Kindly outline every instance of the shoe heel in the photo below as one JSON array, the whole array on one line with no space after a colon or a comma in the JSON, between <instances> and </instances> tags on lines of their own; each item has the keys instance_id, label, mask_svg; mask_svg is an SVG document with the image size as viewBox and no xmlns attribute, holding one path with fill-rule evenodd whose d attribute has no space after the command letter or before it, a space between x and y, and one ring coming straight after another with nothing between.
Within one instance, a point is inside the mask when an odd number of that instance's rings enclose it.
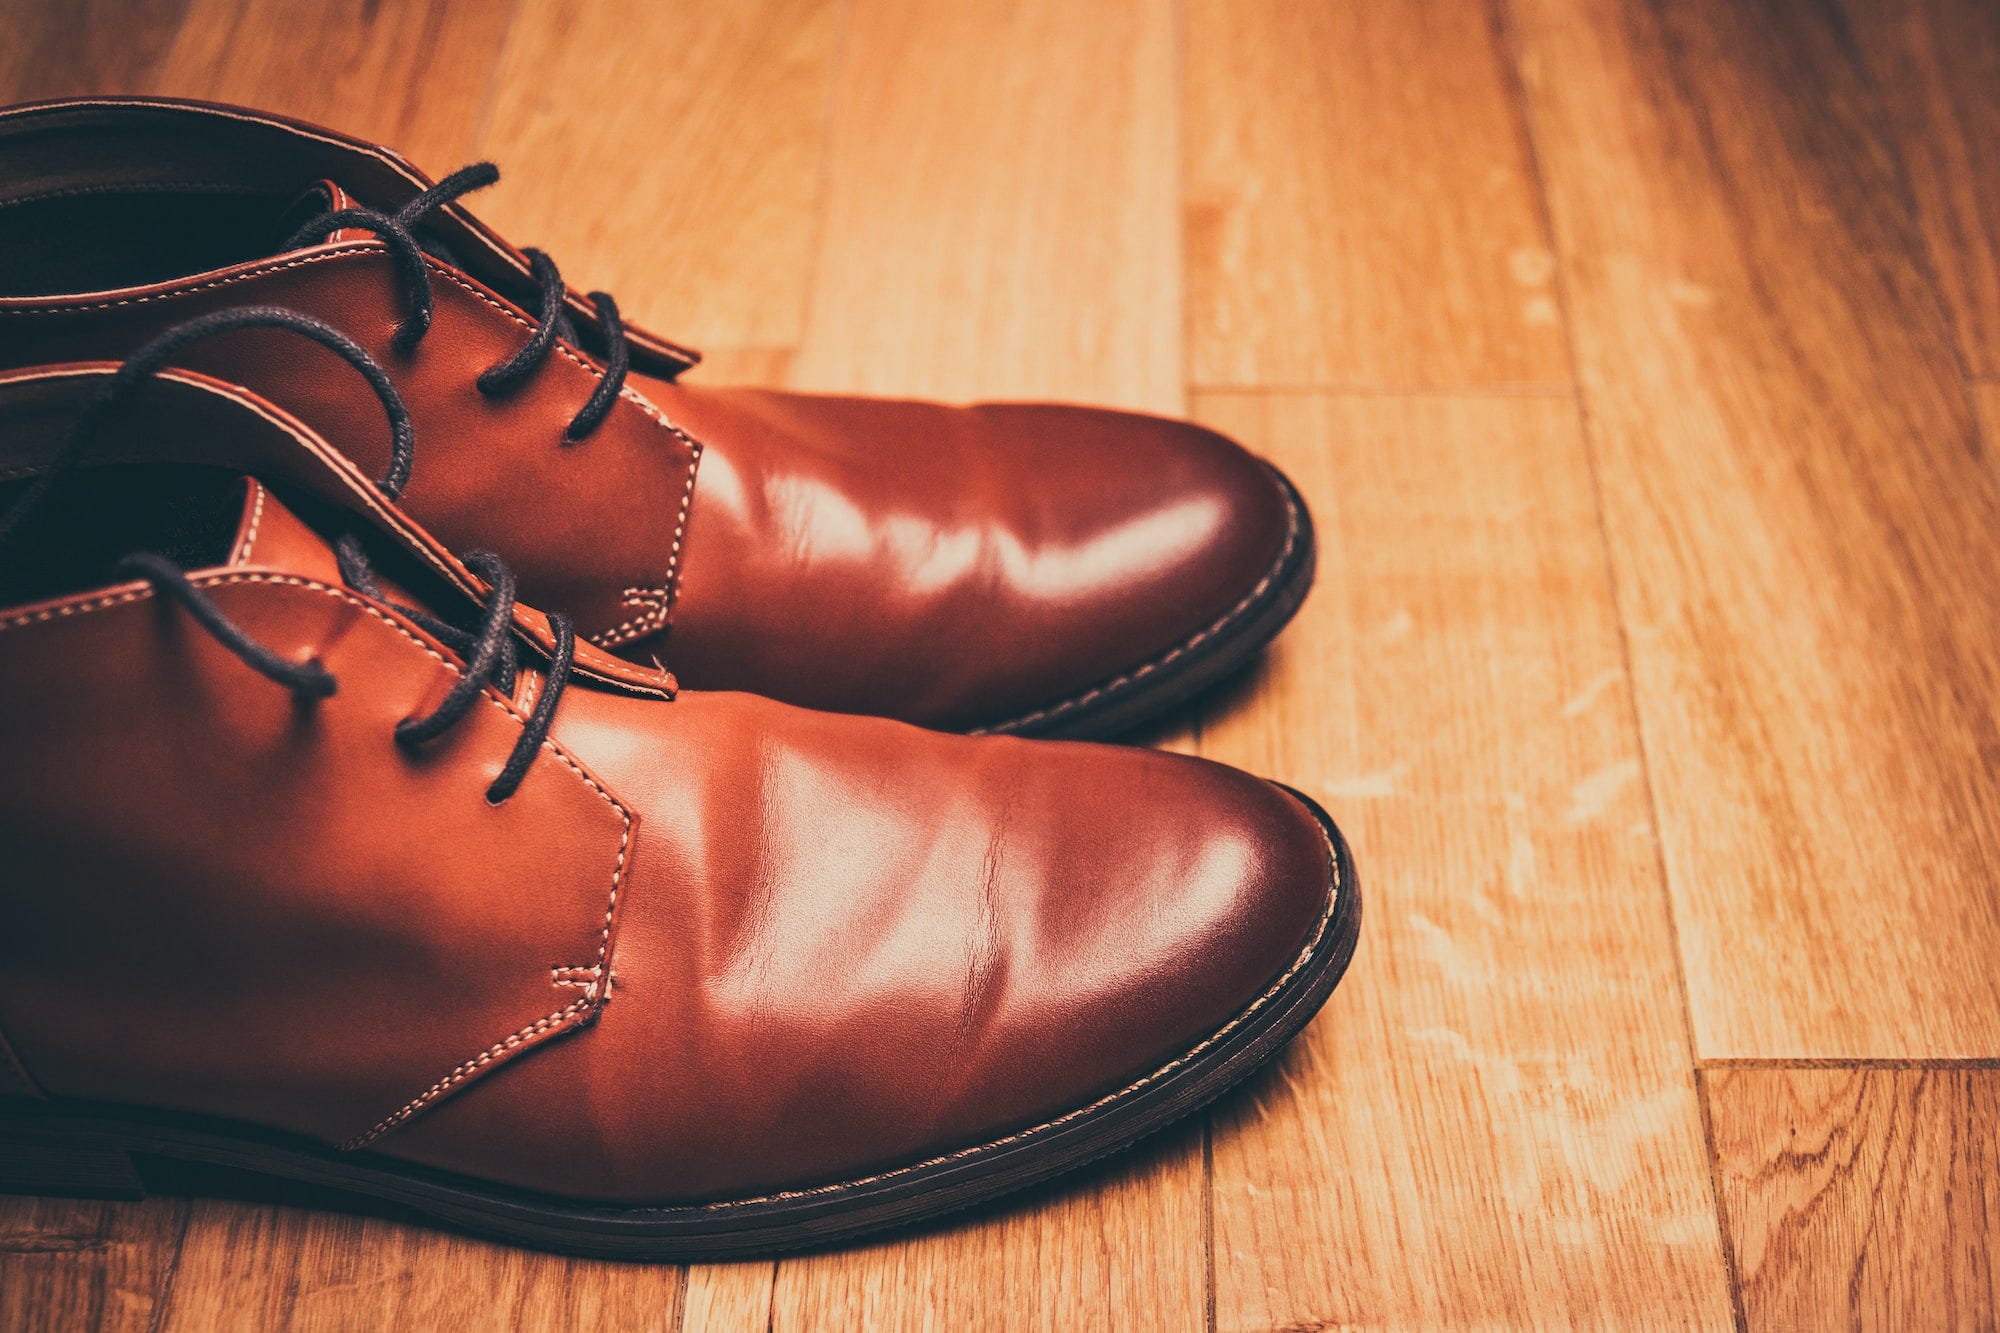
<instances>
[{"instance_id":1,"label":"shoe heel","mask_svg":"<svg viewBox=\"0 0 2000 1333\"><path fill-rule=\"evenodd\" d=\"M0 1193L92 1199L135 1200L146 1198L145 1186L129 1154L119 1148L85 1138L69 1137L34 1128L25 1129L0 1122Z\"/></svg>"}]
</instances>

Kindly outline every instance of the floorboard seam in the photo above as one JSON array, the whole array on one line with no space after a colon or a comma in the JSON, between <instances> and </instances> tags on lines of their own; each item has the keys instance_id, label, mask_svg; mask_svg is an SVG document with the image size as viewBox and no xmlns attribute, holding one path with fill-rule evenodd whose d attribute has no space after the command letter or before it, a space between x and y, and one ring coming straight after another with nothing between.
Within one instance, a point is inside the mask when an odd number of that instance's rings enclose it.
<instances>
[{"instance_id":1,"label":"floorboard seam","mask_svg":"<svg viewBox=\"0 0 2000 1333\"><path fill-rule=\"evenodd\" d=\"M1741 1285L1723 1203L1714 1136L1701 1076L1690 986L1669 875L1650 755L1638 704L1632 650L1605 511L1604 493L1576 345L1577 335L1566 265L1560 248L1532 110L1521 75L1521 56L1509 0L1489 0L1488 10L1509 91L1516 107L1539 220L1553 260L1551 279L1569 362L1572 394L1595 511L1602 567L1617 629L1621 669L1626 689L1626 724L1638 753L1643 793L1652 828L1657 881L1681 1004L1690 1089L1694 1099L1707 1169L1707 1184L1733 1319L1739 1331L1748 1327Z\"/></svg>"},{"instance_id":2,"label":"floorboard seam","mask_svg":"<svg viewBox=\"0 0 2000 1333\"><path fill-rule=\"evenodd\" d=\"M1344 382L1213 382L1187 381L1187 391L1190 396L1239 396L1270 394L1419 398L1539 397L1573 397L1576 392L1574 385L1541 382L1444 384L1432 383L1399 384Z\"/></svg>"},{"instance_id":3,"label":"floorboard seam","mask_svg":"<svg viewBox=\"0 0 2000 1333\"><path fill-rule=\"evenodd\" d=\"M1697 1062L1698 1069L1722 1072L1738 1070L1747 1071L1769 1070L1776 1071L1817 1069L1944 1070L2000 1070L2000 1056L1969 1057L1723 1057L1703 1059Z\"/></svg>"}]
</instances>

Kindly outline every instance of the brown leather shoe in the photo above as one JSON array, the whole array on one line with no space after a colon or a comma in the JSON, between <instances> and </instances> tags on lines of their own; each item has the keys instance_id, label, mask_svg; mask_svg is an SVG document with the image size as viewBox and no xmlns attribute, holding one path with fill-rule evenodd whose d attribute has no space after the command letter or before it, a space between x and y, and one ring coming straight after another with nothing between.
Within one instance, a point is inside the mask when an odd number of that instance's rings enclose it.
<instances>
[{"instance_id":1,"label":"brown leather shoe","mask_svg":"<svg viewBox=\"0 0 2000 1333\"><path fill-rule=\"evenodd\" d=\"M160 100L86 100L0 111L0 367L123 356L165 326L232 304L288 305L336 323L386 364L410 404L424 448L404 499L411 513L454 549L493 548L516 568L529 601L573 614L584 638L640 662L664 659L690 687L744 689L810 707L887 716L959 730L1101 736L1133 725L1241 666L1291 618L1311 582L1315 552L1307 511L1285 478L1226 439L1191 424L1116 412L1043 405L943 406L677 384L697 354L622 322L608 296L570 291L546 256L504 243L453 200L493 179L491 168L468 168L436 186L390 151L264 113ZM191 364L282 404L376 475L386 463L379 434L338 363L316 352L241 340L205 346Z\"/></svg>"},{"instance_id":2,"label":"brown leather shoe","mask_svg":"<svg viewBox=\"0 0 2000 1333\"><path fill-rule=\"evenodd\" d=\"M489 556L454 558L335 450L279 407L199 373L92 364L0 374L0 567L0 858L0 1189L113 1194L141 1189L135 1158L243 1168L392 1199L469 1229L569 1252L656 1258L716 1257L831 1241L959 1208L1088 1161L1202 1105L1271 1056L1320 1007L1352 955L1360 907L1347 850L1323 811L1271 785L1199 759L1107 746L944 735L885 720L811 712L743 694L680 692L671 677L578 642L565 621L514 604L507 567Z\"/></svg>"}]
</instances>

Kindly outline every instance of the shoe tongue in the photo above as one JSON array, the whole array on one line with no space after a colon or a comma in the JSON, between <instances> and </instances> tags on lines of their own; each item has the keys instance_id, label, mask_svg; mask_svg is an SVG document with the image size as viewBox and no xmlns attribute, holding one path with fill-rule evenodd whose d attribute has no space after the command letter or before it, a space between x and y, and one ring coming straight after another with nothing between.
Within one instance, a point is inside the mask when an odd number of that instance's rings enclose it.
<instances>
[{"instance_id":1,"label":"shoe tongue","mask_svg":"<svg viewBox=\"0 0 2000 1333\"><path fill-rule=\"evenodd\" d=\"M342 583L339 565L329 542L294 514L258 481L250 479L227 566L233 568L253 567L280 571L303 578L334 584Z\"/></svg>"},{"instance_id":2,"label":"shoe tongue","mask_svg":"<svg viewBox=\"0 0 2000 1333\"><path fill-rule=\"evenodd\" d=\"M286 248L291 237L308 222L329 212L359 207L359 201L345 191L333 180L321 180L302 193L282 214L275 230L274 247ZM368 238L372 234L364 229L343 228L328 235L321 243L329 243Z\"/></svg>"}]
</instances>

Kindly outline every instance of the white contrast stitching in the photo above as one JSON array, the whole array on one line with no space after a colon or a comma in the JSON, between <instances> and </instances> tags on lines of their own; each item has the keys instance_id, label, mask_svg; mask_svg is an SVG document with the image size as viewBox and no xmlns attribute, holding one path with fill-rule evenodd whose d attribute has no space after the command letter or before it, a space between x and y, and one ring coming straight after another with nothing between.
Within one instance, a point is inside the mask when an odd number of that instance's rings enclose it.
<instances>
[{"instance_id":1,"label":"white contrast stitching","mask_svg":"<svg viewBox=\"0 0 2000 1333\"><path fill-rule=\"evenodd\" d=\"M176 379L181 383L218 395L248 410L299 442L315 459L320 457L309 441L290 425L266 409L257 399L239 394L230 386ZM382 505L371 482L341 472L335 467L336 474L349 483L350 490L392 531L400 531L398 513ZM675 695L661 688L614 676L614 687L642 696L671 702ZM0 469L0 481L38 475L44 470L44 465L36 464ZM134 454L108 457L93 456L91 464L156 462L156 455ZM63 370L34 378L80 378L92 372L77 370ZM459 578L427 552L425 557L450 581L456 582ZM336 455L346 467L353 467L340 455ZM662 665L661 675L668 674Z\"/></svg>"},{"instance_id":2,"label":"white contrast stitching","mask_svg":"<svg viewBox=\"0 0 2000 1333\"><path fill-rule=\"evenodd\" d=\"M608 650L639 639L666 627L670 622L677 599L679 572L685 530L690 512L697 472L705 447L686 432L661 418L661 422L686 442L690 449L690 459L663 586L649 589L627 588L624 594L624 604L647 607L646 613L592 638L599 646Z\"/></svg>"},{"instance_id":3,"label":"white contrast stitching","mask_svg":"<svg viewBox=\"0 0 2000 1333\"><path fill-rule=\"evenodd\" d=\"M356 1150L400 1126L500 1056L536 1038L562 1028L596 1003L600 993L594 983L575 1001L512 1034L457 1067L431 1087L366 1132L337 1145L343 1152ZM608 953L615 913L632 843L633 819L629 812L565 755L564 761L622 817L623 829L598 948L597 963L588 970L599 978L607 973Z\"/></svg>"},{"instance_id":4,"label":"white contrast stitching","mask_svg":"<svg viewBox=\"0 0 2000 1333\"><path fill-rule=\"evenodd\" d=\"M116 594L108 594L93 600L81 602L71 602L29 613L22 613L0 621L0 633L28 625L73 617L152 597L153 591L149 584L143 587Z\"/></svg>"},{"instance_id":5,"label":"white contrast stitching","mask_svg":"<svg viewBox=\"0 0 2000 1333\"><path fill-rule=\"evenodd\" d=\"M345 1150L356 1149L397 1127L502 1054L566 1024L595 1003L596 992L587 992L583 997L525 1027L467 1061L365 1133L338 1145ZM297 576L242 572L196 577L190 581L203 588L241 584L286 585L320 593L348 603L387 625L454 674L463 676L463 669L382 610L348 590ZM634 821L630 811L552 740L545 737L538 748L551 754L619 815L622 823L621 837L593 972L605 975L615 912L631 848ZM0 633L29 624L80 615L153 597L151 585L83 602L71 603L0 621ZM489 687L479 696L517 725L525 727L525 718Z\"/></svg>"},{"instance_id":6,"label":"white contrast stitching","mask_svg":"<svg viewBox=\"0 0 2000 1333\"><path fill-rule=\"evenodd\" d=\"M669 561L658 592L659 609L588 637L598 646L611 648L655 632L669 623L677 582L682 541L703 445L668 418L656 406L629 385L621 387L618 397L631 403L688 447L690 455ZM146 294L101 301L58 305L12 306L0 300L0 314L60 316L76 312L103 310L175 299L190 293L219 289L305 265L387 254L386 243L369 240L339 243L316 253L256 266L201 283ZM478 285L426 255L424 260L434 276L445 279L531 333L536 326ZM556 352L600 382L604 374L559 337L553 344Z\"/></svg>"},{"instance_id":7,"label":"white contrast stitching","mask_svg":"<svg viewBox=\"0 0 2000 1333\"><path fill-rule=\"evenodd\" d=\"M253 480L249 483L255 493L250 520L246 531L236 550L232 554L228 563L232 565L241 565L247 563L258 536L265 505L267 490L259 483Z\"/></svg>"},{"instance_id":8,"label":"white contrast stitching","mask_svg":"<svg viewBox=\"0 0 2000 1333\"><path fill-rule=\"evenodd\" d=\"M601 974L598 968L551 967L552 984L556 986L580 988L594 995L601 980L604 994L607 1001L618 983L615 970Z\"/></svg>"}]
</instances>

